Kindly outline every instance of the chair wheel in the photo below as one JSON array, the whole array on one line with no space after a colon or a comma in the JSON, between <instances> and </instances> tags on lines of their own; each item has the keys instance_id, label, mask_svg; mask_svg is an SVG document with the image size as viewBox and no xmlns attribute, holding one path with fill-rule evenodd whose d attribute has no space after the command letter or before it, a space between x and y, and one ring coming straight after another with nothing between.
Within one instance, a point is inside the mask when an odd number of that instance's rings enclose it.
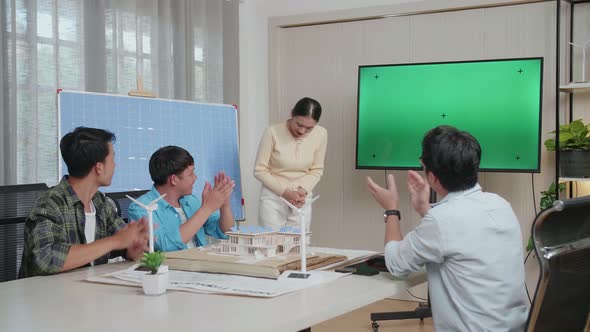
<instances>
[{"instance_id":1,"label":"chair wheel","mask_svg":"<svg viewBox=\"0 0 590 332\"><path fill-rule=\"evenodd\" d=\"M375 320L374 322L373 320L372 325L373 332L378 332L379 326L379 325Z\"/></svg>"}]
</instances>

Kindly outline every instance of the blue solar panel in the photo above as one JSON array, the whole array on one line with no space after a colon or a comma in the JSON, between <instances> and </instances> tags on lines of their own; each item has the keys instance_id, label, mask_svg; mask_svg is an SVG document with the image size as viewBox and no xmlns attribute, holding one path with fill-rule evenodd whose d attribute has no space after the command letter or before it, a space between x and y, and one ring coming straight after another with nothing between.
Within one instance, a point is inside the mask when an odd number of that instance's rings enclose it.
<instances>
[{"instance_id":1,"label":"blue solar panel","mask_svg":"<svg viewBox=\"0 0 590 332\"><path fill-rule=\"evenodd\" d=\"M101 128L111 131L116 135L115 152L116 169L111 186L100 189L104 192L113 192L148 189L152 186L148 165L151 154L162 146L177 145L189 151L195 160L195 171L198 177L194 189L194 194L200 198L205 181L213 182L215 173L223 170L235 181L236 185L231 200L232 209L236 219L244 219L241 202L242 198L239 157L237 121L237 111L233 106L220 104L205 104L192 102L80 92L61 91L58 98L59 112L59 138L79 126ZM60 168L60 176L67 173L67 168L63 162Z\"/></svg>"}]
</instances>

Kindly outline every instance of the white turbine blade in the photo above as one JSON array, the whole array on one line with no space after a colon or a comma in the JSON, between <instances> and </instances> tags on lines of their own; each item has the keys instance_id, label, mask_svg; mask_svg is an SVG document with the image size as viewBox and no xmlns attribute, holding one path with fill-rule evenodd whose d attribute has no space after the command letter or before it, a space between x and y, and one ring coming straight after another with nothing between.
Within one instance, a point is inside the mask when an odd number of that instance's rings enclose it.
<instances>
[{"instance_id":1,"label":"white turbine blade","mask_svg":"<svg viewBox=\"0 0 590 332\"><path fill-rule=\"evenodd\" d=\"M149 208L148 207L137 200L128 195L125 196L135 203L139 205L145 209Z\"/></svg>"},{"instance_id":2,"label":"white turbine blade","mask_svg":"<svg viewBox=\"0 0 590 332\"><path fill-rule=\"evenodd\" d=\"M155 199L149 203L147 204L149 205L153 205L167 195L166 194L166 193L162 195Z\"/></svg>"},{"instance_id":3,"label":"white turbine blade","mask_svg":"<svg viewBox=\"0 0 590 332\"><path fill-rule=\"evenodd\" d=\"M576 44L572 42L570 42L568 43L576 47L580 47L581 45Z\"/></svg>"},{"instance_id":4,"label":"white turbine blade","mask_svg":"<svg viewBox=\"0 0 590 332\"><path fill-rule=\"evenodd\" d=\"M282 197L279 198L284 201L288 206L296 210L299 210L299 208L298 208L293 205L288 201Z\"/></svg>"},{"instance_id":5,"label":"white turbine blade","mask_svg":"<svg viewBox=\"0 0 590 332\"><path fill-rule=\"evenodd\" d=\"M310 203L312 203L316 201L320 196L318 195L316 196L312 199Z\"/></svg>"}]
</instances>

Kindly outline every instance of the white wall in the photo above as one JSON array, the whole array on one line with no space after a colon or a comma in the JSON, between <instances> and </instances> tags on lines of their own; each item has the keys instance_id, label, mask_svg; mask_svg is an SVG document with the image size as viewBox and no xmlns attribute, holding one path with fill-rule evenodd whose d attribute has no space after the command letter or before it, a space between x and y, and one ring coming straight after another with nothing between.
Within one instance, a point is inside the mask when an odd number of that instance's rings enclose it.
<instances>
[{"instance_id":1,"label":"white wall","mask_svg":"<svg viewBox=\"0 0 590 332\"><path fill-rule=\"evenodd\" d=\"M252 225L257 223L258 198L260 190L260 184L253 176L253 168L259 140L264 130L269 124L269 36L268 21L269 17L284 16L342 10L348 10L357 8L399 4L413 2L419 2L423 0L241 0L239 12L240 66L240 158L242 173L242 187L246 205L246 223Z\"/></svg>"}]
</instances>

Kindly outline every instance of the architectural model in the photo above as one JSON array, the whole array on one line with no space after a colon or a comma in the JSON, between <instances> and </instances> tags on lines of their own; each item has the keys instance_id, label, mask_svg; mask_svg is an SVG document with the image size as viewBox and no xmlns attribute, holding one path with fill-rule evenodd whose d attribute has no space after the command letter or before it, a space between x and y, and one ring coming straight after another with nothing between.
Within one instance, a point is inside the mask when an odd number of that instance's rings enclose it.
<instances>
[{"instance_id":1,"label":"architectural model","mask_svg":"<svg viewBox=\"0 0 590 332\"><path fill-rule=\"evenodd\" d=\"M300 255L300 232L298 228L290 227L284 227L278 230L258 226L250 227L245 226L240 229L233 227L231 231L226 233L228 239L220 242L215 248L216 253L243 256L272 257L280 255ZM306 233L306 243L308 244L311 233Z\"/></svg>"}]
</instances>

